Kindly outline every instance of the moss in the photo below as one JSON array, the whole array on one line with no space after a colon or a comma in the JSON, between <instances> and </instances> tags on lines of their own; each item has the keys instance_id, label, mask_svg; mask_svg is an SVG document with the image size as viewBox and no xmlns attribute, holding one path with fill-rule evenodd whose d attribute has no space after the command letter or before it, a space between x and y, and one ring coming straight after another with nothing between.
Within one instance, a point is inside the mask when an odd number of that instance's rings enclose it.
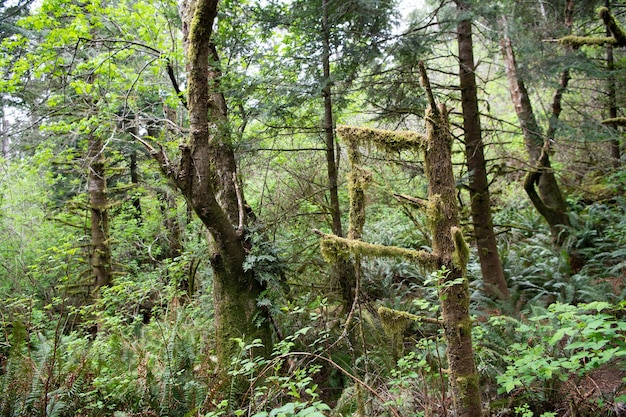
<instances>
[{"instance_id":1,"label":"moss","mask_svg":"<svg viewBox=\"0 0 626 417\"><path fill-rule=\"evenodd\" d=\"M570 35L558 39L558 42L563 45L570 46L576 48L586 45L592 46L613 45L617 44L616 38L610 37L590 37Z\"/></svg>"},{"instance_id":2,"label":"moss","mask_svg":"<svg viewBox=\"0 0 626 417\"><path fill-rule=\"evenodd\" d=\"M338 241L334 239L324 237L321 239L320 246L322 256L325 261L329 263L336 263L339 259L343 258L345 259L349 257L350 251L345 245Z\"/></svg>"},{"instance_id":3,"label":"moss","mask_svg":"<svg viewBox=\"0 0 626 417\"><path fill-rule=\"evenodd\" d=\"M612 118L606 119L602 121L602 124L606 125L621 126L626 126L626 117L618 117L616 118Z\"/></svg>"},{"instance_id":4,"label":"moss","mask_svg":"<svg viewBox=\"0 0 626 417\"><path fill-rule=\"evenodd\" d=\"M358 188L363 190L367 189L372 182L372 173L359 165L354 165L349 175L349 179L351 183L351 188Z\"/></svg>"},{"instance_id":5,"label":"moss","mask_svg":"<svg viewBox=\"0 0 626 417\"><path fill-rule=\"evenodd\" d=\"M462 394L470 392L475 392L479 390L479 376L476 372L471 374L462 376L456 376L456 383L459 389L459 394L461 394L459 400L461 409L465 409L469 408L469 404L465 404L470 400Z\"/></svg>"},{"instance_id":6,"label":"moss","mask_svg":"<svg viewBox=\"0 0 626 417\"><path fill-rule=\"evenodd\" d=\"M427 201L426 211L427 221L432 229L442 218L442 200L440 194L434 194L436 195L431 195Z\"/></svg>"},{"instance_id":7,"label":"moss","mask_svg":"<svg viewBox=\"0 0 626 417\"><path fill-rule=\"evenodd\" d=\"M334 235L328 235L326 234L322 236L321 247L322 254L325 260L332 262L349 253L355 255L360 255L370 257L378 257L401 258L414 262L425 267L436 267L438 260L438 256L426 251L418 251L410 249L392 246L379 245L363 242L358 240L342 238Z\"/></svg>"},{"instance_id":8,"label":"moss","mask_svg":"<svg viewBox=\"0 0 626 417\"><path fill-rule=\"evenodd\" d=\"M349 237L352 239L360 239L362 234L365 223L365 191L372 182L372 173L366 170L359 165L353 165L348 180L348 184L350 200L349 223Z\"/></svg>"},{"instance_id":9,"label":"moss","mask_svg":"<svg viewBox=\"0 0 626 417\"><path fill-rule=\"evenodd\" d=\"M469 260L470 251L468 246L465 240L461 229L457 227L452 227L451 232L455 249L453 256L453 261L456 267L460 269L465 275L467 264Z\"/></svg>"},{"instance_id":10,"label":"moss","mask_svg":"<svg viewBox=\"0 0 626 417\"><path fill-rule=\"evenodd\" d=\"M394 336L403 333L411 322L416 320L419 318L412 314L402 311L380 306L378 309L378 313L381 319L381 322L383 329L388 336Z\"/></svg>"},{"instance_id":11,"label":"moss","mask_svg":"<svg viewBox=\"0 0 626 417\"><path fill-rule=\"evenodd\" d=\"M347 126L337 126L337 134L350 142L357 144L366 145L374 144L378 148L386 152L393 153L405 150L415 150L423 147L426 142L425 137L415 132L407 131L397 132L388 130Z\"/></svg>"},{"instance_id":12,"label":"moss","mask_svg":"<svg viewBox=\"0 0 626 417\"><path fill-rule=\"evenodd\" d=\"M618 46L626 46L626 35L621 28L617 23L614 17L610 12L608 8L602 7L599 11L599 16L603 21L605 25L609 30L613 36L615 40L615 44Z\"/></svg>"},{"instance_id":13,"label":"moss","mask_svg":"<svg viewBox=\"0 0 626 417\"><path fill-rule=\"evenodd\" d=\"M559 43L576 48L586 45L593 46L602 46L607 45L622 46L626 46L626 34L617 23L614 17L606 7L599 8L599 16L603 21L604 24L612 35L612 37L599 37L579 36L571 35L558 39Z\"/></svg>"}]
</instances>

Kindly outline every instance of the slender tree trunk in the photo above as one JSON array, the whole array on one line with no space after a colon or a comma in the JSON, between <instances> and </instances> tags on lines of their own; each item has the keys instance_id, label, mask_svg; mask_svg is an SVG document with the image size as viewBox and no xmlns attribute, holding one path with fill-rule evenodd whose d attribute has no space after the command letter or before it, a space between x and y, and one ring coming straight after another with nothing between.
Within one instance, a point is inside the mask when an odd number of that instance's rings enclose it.
<instances>
[{"instance_id":1,"label":"slender tree trunk","mask_svg":"<svg viewBox=\"0 0 626 417\"><path fill-rule=\"evenodd\" d=\"M130 153L129 160L130 158L129 164L131 183L133 186L138 187L139 185L139 178L137 158L137 153L136 149L132 149ZM132 199L132 204L135 209L134 216L139 226L142 222L142 213L141 202L140 198L137 196Z\"/></svg>"},{"instance_id":2,"label":"slender tree trunk","mask_svg":"<svg viewBox=\"0 0 626 417\"><path fill-rule=\"evenodd\" d=\"M336 150L335 137L335 129L333 115L331 79L330 58L331 53L329 35L328 8L329 0L323 0L323 15L322 19L323 45L322 59L323 73L323 80L324 86L322 90L322 94L324 102L324 128L326 151L327 168L329 184L330 204L330 210L333 234L341 237L343 234L338 194L338 170L335 155Z\"/></svg>"},{"instance_id":3,"label":"slender tree trunk","mask_svg":"<svg viewBox=\"0 0 626 417\"><path fill-rule=\"evenodd\" d=\"M472 24L470 20L464 19L459 21L457 29L460 70L460 82L466 157L469 175L469 186L470 192L472 221L485 289L489 295L503 299L509 299L509 293L499 255L492 221L491 206L480 121L474 59L473 55ZM459 15L465 15L468 11L469 7L465 1L457 1L457 7Z\"/></svg>"},{"instance_id":4,"label":"slender tree trunk","mask_svg":"<svg viewBox=\"0 0 626 417\"><path fill-rule=\"evenodd\" d=\"M548 223L555 242L562 244L566 236L566 228L569 224L566 205L550 163L550 136L556 132L556 122L561 110L561 97L569 79L569 72L565 70L561 77L561 83L555 94L553 101L553 112L550 124L550 134L544 137L536 120L530 99L524 82L518 73L514 51L509 37L506 31L506 22L503 21L503 36L501 40L501 48L503 53L506 72L509 83L511 96L522 130L531 165L530 170L525 179L524 188L533 205Z\"/></svg>"},{"instance_id":5,"label":"slender tree trunk","mask_svg":"<svg viewBox=\"0 0 626 417\"><path fill-rule=\"evenodd\" d=\"M615 65L612 45L607 44L606 57L607 69L609 73L607 80L607 90L609 113L609 118L614 119L618 117L618 112L616 90ZM616 168L620 166L621 162L621 152L619 140L616 138L611 141L611 155L613 159L613 164ZM610 10L610 0L605 0L605 7ZM606 31L607 38L613 35L607 26ZM613 125L613 129L617 130L617 126Z\"/></svg>"},{"instance_id":6,"label":"slender tree trunk","mask_svg":"<svg viewBox=\"0 0 626 417\"><path fill-rule=\"evenodd\" d=\"M452 140L447 112L445 105L437 106L428 79L424 65L420 61L419 66L422 82L425 88L429 103L425 116L426 126L426 137L411 132L400 133L367 128L341 127L340 134L348 140L348 153L352 167L350 181L351 216L349 239L322 234L321 250L325 259L334 261L350 252L357 258L361 255L399 257L406 258L424 267L437 268L439 274L437 286L441 308L442 320L436 322L444 327L449 368L449 379L452 389L454 404L453 415L461 417L480 417L482 413L479 384L479 377L475 363L472 342L472 321L469 313L470 297L466 273L469 251L459 226L455 181L452 166ZM364 191L371 178L371 174L361 166L361 157L358 146L366 141L386 149L423 149L426 175L428 180L428 201L415 201L425 209L432 237L432 252L411 250L403 248L365 243L359 240L365 221ZM386 313L379 312L382 321L391 314L394 331L403 327L399 324L406 320L406 313L394 314L390 308Z\"/></svg>"},{"instance_id":7,"label":"slender tree trunk","mask_svg":"<svg viewBox=\"0 0 626 417\"><path fill-rule=\"evenodd\" d=\"M109 239L109 228L108 205L105 170L104 144L101 138L93 134L89 136L87 157L88 159L88 186L89 202L91 218L91 233L92 243L91 266L92 272L95 279L95 293L97 294L100 288L110 285L112 281L111 266L111 251Z\"/></svg>"},{"instance_id":8,"label":"slender tree trunk","mask_svg":"<svg viewBox=\"0 0 626 417\"><path fill-rule=\"evenodd\" d=\"M3 106L0 106L0 140L1 138L0 150L2 158L8 159L9 155L9 138L8 134L9 126L8 120L5 118Z\"/></svg>"},{"instance_id":9,"label":"slender tree trunk","mask_svg":"<svg viewBox=\"0 0 626 417\"><path fill-rule=\"evenodd\" d=\"M331 50L330 46L329 7L329 0L323 0L322 22L323 50L322 55L323 81L324 85L322 92L324 107L324 118L323 122L324 128L326 161L329 191L331 223L332 233L343 238L343 232L338 192L338 164L339 148L335 138L335 124L333 115L332 86L330 63ZM332 266L332 274L337 279L343 300L344 310L349 311L355 301L356 275L352 263L347 259L342 259Z\"/></svg>"}]
</instances>

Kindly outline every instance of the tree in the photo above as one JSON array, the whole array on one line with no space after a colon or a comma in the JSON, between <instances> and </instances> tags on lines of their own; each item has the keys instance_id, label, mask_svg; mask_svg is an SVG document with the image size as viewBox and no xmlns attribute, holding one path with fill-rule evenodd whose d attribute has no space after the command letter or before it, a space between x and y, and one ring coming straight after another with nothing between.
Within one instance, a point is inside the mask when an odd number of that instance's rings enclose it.
<instances>
[{"instance_id":1,"label":"tree","mask_svg":"<svg viewBox=\"0 0 626 417\"><path fill-rule=\"evenodd\" d=\"M502 265L500 260L492 221L489 188L481 129L473 50L472 31L472 21L466 17L470 12L469 2L462 0L456 0L459 17L457 29L460 86L466 160L469 177L470 206L474 231L484 284L488 294L503 299L508 299L509 293L505 279Z\"/></svg>"},{"instance_id":2,"label":"tree","mask_svg":"<svg viewBox=\"0 0 626 417\"><path fill-rule=\"evenodd\" d=\"M112 266L109 225L109 201L107 195L105 152L104 141L95 132L89 135L87 153L89 206L91 218L91 233L92 249L90 262L93 275L95 279L94 285L96 293L103 287L109 286L112 282Z\"/></svg>"},{"instance_id":3,"label":"tree","mask_svg":"<svg viewBox=\"0 0 626 417\"><path fill-rule=\"evenodd\" d=\"M243 265L249 248L245 233L247 218L242 191L237 179L237 169L229 131L225 96L219 91L219 59L216 48L212 41L213 30L218 8L218 0L193 0L180 5L185 43L187 81L188 85L187 98L189 113L189 136L187 141L181 144L178 166L173 165L161 146L158 150L146 143L165 175L172 180L208 230L213 240L212 264L217 356L219 366L224 376L237 347L235 339L260 339L264 346L260 353L271 351L272 337L269 321L262 317L256 302L265 288L264 284L255 278L254 271L244 269Z\"/></svg>"},{"instance_id":4,"label":"tree","mask_svg":"<svg viewBox=\"0 0 626 417\"><path fill-rule=\"evenodd\" d=\"M455 415L465 417L478 417L482 415L478 374L474 359L471 331L472 323L469 313L470 300L468 283L465 276L469 250L459 227L454 177L451 163L452 144L446 106L437 106L427 77L425 67L421 64L420 71L429 102L425 117L427 128L425 137L413 132L395 132L376 129L342 126L338 132L348 141L352 167L350 177L351 208L350 229L354 232L348 239L322 233L321 250L327 260L335 262L349 254L355 256L357 271L361 256L382 256L404 258L428 268L438 270L437 287L442 310L442 319L439 324L443 327L447 346L447 353L455 411ZM425 169L428 182L428 200L420 203L427 213L432 235L432 252L415 250L367 243L360 240L365 220L364 192L372 177L362 165L359 146L376 146L386 151L395 152L407 149L422 149L424 153Z\"/></svg>"},{"instance_id":5,"label":"tree","mask_svg":"<svg viewBox=\"0 0 626 417\"><path fill-rule=\"evenodd\" d=\"M570 35L559 39L559 42L570 48L572 47L579 48L584 45L596 46L601 45L606 45L606 69L608 73L606 78L607 86L607 96L608 118L603 121L603 124L609 125L616 130L618 125L622 123L618 117L618 107L616 95L616 88L615 63L613 49L615 47L622 47L626 46L626 35L610 11L610 2L606 0L604 7L599 10L598 14L605 26L606 37L594 36L578 36ZM615 167L620 167L621 151L619 140L615 137L611 142L611 154L614 160L613 163Z\"/></svg>"},{"instance_id":6,"label":"tree","mask_svg":"<svg viewBox=\"0 0 626 417\"><path fill-rule=\"evenodd\" d=\"M570 79L569 68L564 69L560 78L560 83L554 94L548 132L545 136L541 133L523 77L519 74L511 40L504 23L501 44L509 87L510 94L522 129L525 145L529 156L531 168L524 180L524 188L533 205L548 223L554 240L560 244L564 242L567 233L566 229L569 224L569 220L567 216L567 207L550 162L550 155L551 143L554 139L558 119L562 110L561 99ZM568 0L567 4L566 25L571 27L571 23L573 8L573 2Z\"/></svg>"},{"instance_id":7,"label":"tree","mask_svg":"<svg viewBox=\"0 0 626 417\"><path fill-rule=\"evenodd\" d=\"M395 2L353 0L342 2L323 0L308 1L298 0L291 2L281 1L260 6L260 24L273 30L265 32L270 49L262 67L272 77L266 81L269 85L291 83L289 88L278 90L283 95L273 100L265 100L264 107L278 102L261 123L280 119L278 124L294 132L308 130L311 137L318 136L322 140L325 159L326 190L327 200L323 208L328 214L331 232L343 237L342 212L338 190L340 180L340 146L336 140L335 123L350 102L351 89L360 75L380 54L380 42L388 36L393 18L393 9ZM338 284L345 310L349 310L353 306L355 282L352 265L333 264L333 280ZM280 39L281 47L271 44L276 41L268 36Z\"/></svg>"}]
</instances>

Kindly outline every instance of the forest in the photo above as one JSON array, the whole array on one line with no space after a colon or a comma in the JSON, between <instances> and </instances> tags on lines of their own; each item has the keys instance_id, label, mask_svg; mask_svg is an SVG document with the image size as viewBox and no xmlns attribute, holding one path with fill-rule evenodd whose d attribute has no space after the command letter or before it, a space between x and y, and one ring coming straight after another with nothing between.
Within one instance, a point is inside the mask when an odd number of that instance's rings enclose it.
<instances>
[{"instance_id":1,"label":"forest","mask_svg":"<svg viewBox=\"0 0 626 417\"><path fill-rule=\"evenodd\" d=\"M218 417L433 416L568 417L626 416L626 155L626 0L1 0L0 9L0 416Z\"/></svg>"}]
</instances>

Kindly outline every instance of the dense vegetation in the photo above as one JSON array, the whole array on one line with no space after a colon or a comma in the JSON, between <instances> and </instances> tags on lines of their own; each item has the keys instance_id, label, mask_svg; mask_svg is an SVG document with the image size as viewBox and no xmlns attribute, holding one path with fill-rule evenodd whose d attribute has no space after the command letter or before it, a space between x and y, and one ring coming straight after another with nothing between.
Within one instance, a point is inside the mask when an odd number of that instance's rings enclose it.
<instances>
[{"instance_id":1,"label":"dense vegetation","mask_svg":"<svg viewBox=\"0 0 626 417\"><path fill-rule=\"evenodd\" d=\"M471 0L408 2L369 0L260 0L116 1L30 0L0 3L0 138L0 416L488 416L626 416L626 175L624 149L626 70L625 2L557 0L480 2Z\"/></svg>"}]
</instances>

